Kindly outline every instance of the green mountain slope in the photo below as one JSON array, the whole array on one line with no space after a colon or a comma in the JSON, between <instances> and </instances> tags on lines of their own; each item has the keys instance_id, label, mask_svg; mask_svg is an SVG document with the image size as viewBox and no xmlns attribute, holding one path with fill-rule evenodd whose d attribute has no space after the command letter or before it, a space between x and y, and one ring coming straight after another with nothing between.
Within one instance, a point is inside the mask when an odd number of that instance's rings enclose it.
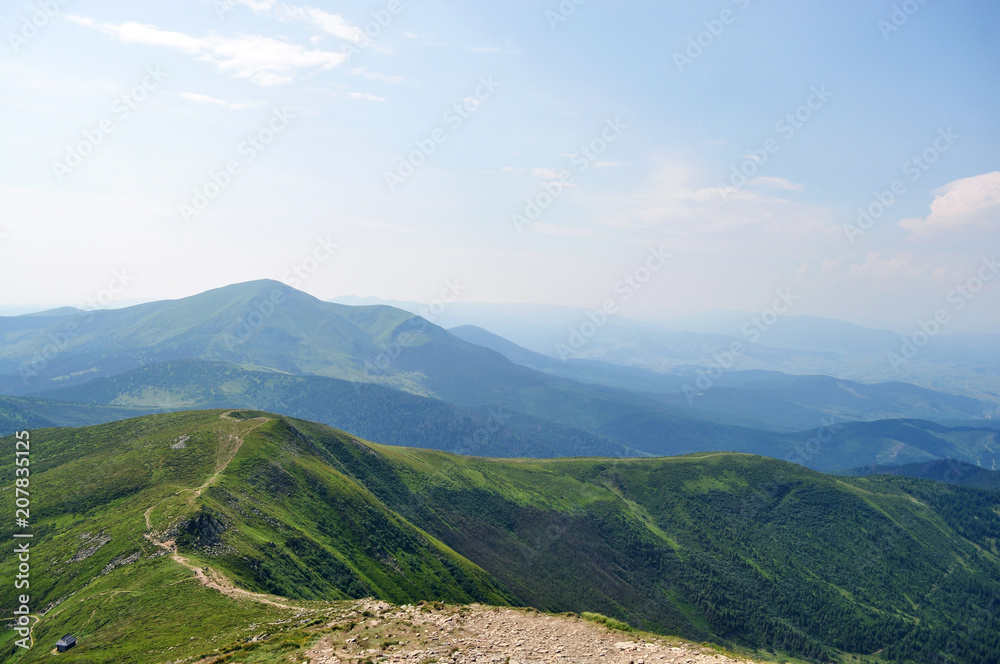
<instances>
[{"instance_id":1,"label":"green mountain slope","mask_svg":"<svg viewBox=\"0 0 1000 664\"><path fill-rule=\"evenodd\" d=\"M229 361L300 374L330 375L365 380L364 360L377 358L392 331L413 315L383 306L353 308L324 302L275 281L262 280L221 288L174 301L161 301L121 309L46 316L27 316L0 319L0 375L6 375L5 392L21 394L62 385L78 384L93 378L112 375L150 363L189 358ZM400 383L406 383L405 377L395 376Z\"/></svg>"},{"instance_id":2,"label":"green mountain slope","mask_svg":"<svg viewBox=\"0 0 1000 664\"><path fill-rule=\"evenodd\" d=\"M65 662L141 662L201 656L218 646L201 637L178 647L178 636L210 612L225 619L227 638L287 606L370 594L399 603L425 599L525 604L552 611L597 611L645 629L823 659L847 652L897 661L994 661L999 652L990 601L1000 597L1000 494L905 478L831 478L792 464L746 455L716 453L666 459L503 461L370 444L322 425L255 412L210 411L157 415L81 429L32 432L32 605L45 610L34 632L46 644L67 631L81 635L81 648ZM2 463L4 509L13 510L13 456ZM13 633L0 635L0 652L11 661L33 661L45 655L40 649L14 660ZM0 602L10 616L13 588L0 589ZM0 559L0 576L11 577L14 560ZM276 593L291 599L259 597L249 593ZM162 592L166 584L177 585L176 597ZM0 533L10 542L10 522Z\"/></svg>"},{"instance_id":3,"label":"green mountain slope","mask_svg":"<svg viewBox=\"0 0 1000 664\"><path fill-rule=\"evenodd\" d=\"M49 639L61 630L77 632L111 650L107 658L97 658L81 648L82 661L122 662L113 656L113 650L129 644L113 642L141 629L138 622L129 629L107 628L113 616L103 615L88 624L81 619L78 604L107 591L112 574L119 581L112 592L136 593L135 584L162 598L161 578L178 582L198 575L228 588L221 579L235 579L240 586L233 597L240 611L250 592L273 593L296 598L329 600L373 596L399 603L431 598L449 601L507 603L511 596L479 568L393 513L368 491L324 464L321 453L289 421L250 413L241 419L221 419L218 411L148 417L75 430L41 430L31 435L32 555L31 595L35 609L51 608L52 620L43 619L36 629L38 639ZM168 603L167 618L177 621L187 608ZM4 506L13 509L13 482L4 484ZM8 616L15 605L9 590L1 598ZM3 477L13 477L12 458L3 467ZM347 435L335 433L345 445L360 445ZM3 633L4 648L12 646L12 633ZM11 541L11 524L6 524L1 533ZM87 604L100 614L103 601Z\"/></svg>"}]
</instances>

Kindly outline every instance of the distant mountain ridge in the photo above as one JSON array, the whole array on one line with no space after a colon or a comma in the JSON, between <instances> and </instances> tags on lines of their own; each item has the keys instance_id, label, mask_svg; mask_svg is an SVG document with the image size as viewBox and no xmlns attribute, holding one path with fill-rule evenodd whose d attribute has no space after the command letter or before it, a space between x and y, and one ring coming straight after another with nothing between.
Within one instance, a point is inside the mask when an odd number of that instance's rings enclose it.
<instances>
[{"instance_id":1,"label":"distant mountain ridge","mask_svg":"<svg viewBox=\"0 0 1000 664\"><path fill-rule=\"evenodd\" d=\"M938 334L912 358L897 366L890 359L890 353L899 354L905 339L918 331L916 327L904 334L811 315L782 315L761 331L752 325L760 313L722 311L656 322L631 320L615 315L575 353L574 359L588 359L668 373L682 371L691 374L716 364L715 355L723 353L736 340L747 346L735 369L772 371L800 375L823 375L860 382L904 381L929 389L977 398L1000 407L1000 334L958 332ZM556 356L556 343L566 343L569 330L586 319L586 310L540 305L467 303L454 303L435 321L446 327L478 326L542 355ZM376 302L377 298L338 298L348 302ZM397 304L404 309L418 305L402 302Z\"/></svg>"},{"instance_id":2,"label":"distant mountain ridge","mask_svg":"<svg viewBox=\"0 0 1000 664\"><path fill-rule=\"evenodd\" d=\"M973 398L939 392L900 382L866 384L823 376L795 375L755 370L723 372L710 388L691 401L682 393L683 387L693 385L698 375L690 371L669 374L592 360L560 360L531 351L476 326L462 326L448 331L460 338L497 351L513 362L550 374L605 386L656 394L665 402L681 407L688 405L702 412L727 415L732 422L751 427L779 431L801 431L814 427L822 417L834 416L841 420L871 420L901 418L939 420L973 420L996 410L993 406Z\"/></svg>"},{"instance_id":3,"label":"distant mountain ridge","mask_svg":"<svg viewBox=\"0 0 1000 664\"><path fill-rule=\"evenodd\" d=\"M96 405L117 404L120 410L144 408L162 410L222 408L251 408L309 419L357 433L367 439L420 448L438 449L454 453L493 457L555 457L570 454L616 457L637 455L636 450L597 434L501 408L460 406L375 384L356 383L320 376L299 376L272 371L256 370L225 363L196 360L181 360L142 367L134 371L43 394L50 398Z\"/></svg>"},{"instance_id":4,"label":"distant mountain ridge","mask_svg":"<svg viewBox=\"0 0 1000 664\"><path fill-rule=\"evenodd\" d=\"M561 424L543 415L530 415L506 405L462 406L373 384L361 384L317 376L294 376L279 372L248 369L224 363L189 360L153 365L74 387L43 393L48 399L0 397L0 432L10 433L16 428L92 424L163 410L222 407L256 408L314 420L333 426L352 428L371 440L458 453L500 457L637 456L729 449L785 459L822 471L839 471L860 465L901 464L951 458L970 464L990 466L1000 462L994 453L1000 428L986 425L948 426L917 420L846 422L827 417L812 430L794 433L765 432L713 423L670 418L660 411L621 407L614 400L594 401L585 410L573 405L577 424ZM20 414L11 421L3 418L5 402ZM585 419L580 413L592 410Z\"/></svg>"},{"instance_id":5,"label":"distant mountain ridge","mask_svg":"<svg viewBox=\"0 0 1000 664\"><path fill-rule=\"evenodd\" d=\"M1000 492L1000 470L994 468L986 469L953 459L941 459L920 463L914 463L899 465L879 465L857 468L846 471L845 475L856 477L883 475L903 476L921 479L929 479L946 483Z\"/></svg>"},{"instance_id":6,"label":"distant mountain ridge","mask_svg":"<svg viewBox=\"0 0 1000 664\"><path fill-rule=\"evenodd\" d=\"M7 387L23 394L63 385L78 384L94 377L107 376L148 364L179 359L202 359L265 367L290 373L324 375L364 380L379 372L375 366L401 324L414 318L411 314L388 307L349 307L327 303L275 281L263 280L217 289L179 300L156 302L115 310L106 310L65 315L31 316L0 319L0 374L8 374ZM413 343L423 343L438 332L432 326ZM20 377L21 386L9 378Z\"/></svg>"},{"instance_id":7,"label":"distant mountain ridge","mask_svg":"<svg viewBox=\"0 0 1000 664\"><path fill-rule=\"evenodd\" d=\"M929 416L959 420L983 417L976 401L902 385L866 386L825 378L734 371L726 374L694 407L678 399L676 377L589 360L558 361L530 353L480 331L478 340L502 352L466 340L407 312L384 306L355 307L326 303L274 281L259 281L218 289L180 300L150 303L120 310L0 319L0 390L10 394L92 404L91 419L80 419L86 407L33 400L4 426L95 423L108 420L119 406L149 411L182 408L233 407L267 409L353 429L376 440L469 453L500 456L663 455L712 450L742 451L798 460L816 469L833 470L880 463L905 463L952 457L975 463L993 463L986 450L996 431L942 427L918 421ZM887 416L908 416L913 423L846 426L846 419ZM844 424L841 434L824 443L821 455L810 440ZM514 363L502 353L518 353L537 368ZM54 349L35 364L37 349L48 344ZM15 372L27 366L38 374L24 379Z\"/></svg>"}]
</instances>

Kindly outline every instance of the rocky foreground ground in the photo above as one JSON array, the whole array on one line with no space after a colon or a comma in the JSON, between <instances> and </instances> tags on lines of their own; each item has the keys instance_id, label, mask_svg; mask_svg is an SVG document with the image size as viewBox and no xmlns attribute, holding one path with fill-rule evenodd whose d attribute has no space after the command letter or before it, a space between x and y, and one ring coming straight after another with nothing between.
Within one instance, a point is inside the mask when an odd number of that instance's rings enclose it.
<instances>
[{"instance_id":1,"label":"rocky foreground ground","mask_svg":"<svg viewBox=\"0 0 1000 664\"><path fill-rule=\"evenodd\" d=\"M641 664L665 663L690 664L753 664L748 660L730 658L709 649L665 638L640 636L606 627L574 616L553 616L530 611L483 606L447 607L429 605L396 607L382 602L370 601L359 605L355 613L344 622L330 626L333 630L306 653L309 664L361 664L367 661L385 664L448 664L485 663L495 664L578 663Z\"/></svg>"}]
</instances>

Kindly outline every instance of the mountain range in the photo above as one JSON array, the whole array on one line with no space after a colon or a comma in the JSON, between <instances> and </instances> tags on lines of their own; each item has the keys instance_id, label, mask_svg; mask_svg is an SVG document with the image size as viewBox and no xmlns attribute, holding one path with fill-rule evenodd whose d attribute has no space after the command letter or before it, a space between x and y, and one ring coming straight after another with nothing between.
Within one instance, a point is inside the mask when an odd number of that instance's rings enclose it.
<instances>
[{"instance_id":1,"label":"mountain range","mask_svg":"<svg viewBox=\"0 0 1000 664\"><path fill-rule=\"evenodd\" d=\"M810 373L712 366L735 337L717 329L659 334L654 326L617 319L592 337L594 357L559 357L528 348L485 327L466 324L447 329L399 307L325 302L277 282L257 280L185 298L99 312L66 308L0 320L0 435L28 431L31 443L31 640L45 644L70 631L81 638L79 647L59 656L67 662L295 662L335 629L354 634L360 615L347 601L371 597L401 605L424 602L479 603L585 615L615 629L674 635L772 662L995 662L1000 655L996 610L1000 605L1000 428L989 392ZM811 319L793 321L752 357L825 357L827 362L871 348L868 334ZM10 629L0 636L0 659L29 662L46 657L44 648L21 652ZM209 619L227 624L209 637L190 628ZM20 599L4 586L0 606L13 613ZM831 333L806 344L797 336L818 327ZM0 458L1 475L14 478L14 455ZM12 513L17 497L8 483L0 493ZM14 575L15 558L0 559L0 573ZM398 645L386 631L375 654ZM953 357L958 375L971 368ZM567 312L538 315L545 322Z\"/></svg>"},{"instance_id":2,"label":"mountain range","mask_svg":"<svg viewBox=\"0 0 1000 664\"><path fill-rule=\"evenodd\" d=\"M995 606L1000 605L1000 517L998 493L904 477L830 477L794 464L746 454L710 453L659 459L493 460L370 443L328 427L265 412L215 410L153 415L80 429L44 429L31 432L31 639L48 645L69 631L80 640L60 661L98 663L181 661L301 661L301 653L338 623L329 617L343 599L373 596L399 605L427 601L526 606L549 612L597 613L633 628L711 642L765 659L868 662L995 661L1000 654ZM2 661L48 661L47 646L21 652L14 643L18 633L6 629L0 636ZM0 605L9 611L18 606L12 584L0 588ZM11 578L18 561L10 555L0 560L0 573ZM13 475L13 455L3 456L0 473ZM13 491L2 491L4 509L14 510ZM0 536L10 540L14 523L5 521Z\"/></svg>"},{"instance_id":3,"label":"mountain range","mask_svg":"<svg viewBox=\"0 0 1000 664\"><path fill-rule=\"evenodd\" d=\"M377 441L496 457L659 456L723 449L791 459L823 471L951 458L993 469L997 431L985 420L996 410L990 401L899 383L863 383L830 377L736 370L722 372L709 387L693 394L684 388L699 384L693 372L666 373L597 360L562 360L530 351L483 329L467 327L446 330L408 312L384 305L354 306L324 302L271 280L230 286L183 299L94 312L66 309L0 320L0 385L8 396L0 399L0 432L20 427L98 423L126 416L188 408L255 408L327 423Z\"/></svg>"},{"instance_id":4,"label":"mountain range","mask_svg":"<svg viewBox=\"0 0 1000 664\"><path fill-rule=\"evenodd\" d=\"M478 326L537 353L553 357L559 344L572 350L569 357L651 369L660 373L676 372L696 375L700 369L719 364L718 359L736 342L743 343L744 351L734 364L736 370L774 371L794 375L823 375L866 383L902 381L930 389L976 397L995 405L1000 403L1000 334L948 333L947 329L929 339L921 339L919 323L900 332L866 327L843 321L791 312L762 320L763 312L717 311L659 321L639 321L611 315L598 331L575 349L569 343L572 329L580 330L594 312L583 309L539 305L454 302L435 318L436 323L449 327ZM335 301L356 305L388 304L414 313L427 312L427 304L347 297ZM913 344L914 335L918 343L904 354L904 343ZM893 360L892 353L904 361Z\"/></svg>"}]
</instances>

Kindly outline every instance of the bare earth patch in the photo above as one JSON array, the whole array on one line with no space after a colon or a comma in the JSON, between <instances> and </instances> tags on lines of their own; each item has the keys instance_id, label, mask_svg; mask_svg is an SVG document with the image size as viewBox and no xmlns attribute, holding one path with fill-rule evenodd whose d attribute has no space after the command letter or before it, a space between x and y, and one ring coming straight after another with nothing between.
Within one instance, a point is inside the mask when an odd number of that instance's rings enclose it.
<instances>
[{"instance_id":1,"label":"bare earth patch","mask_svg":"<svg viewBox=\"0 0 1000 664\"><path fill-rule=\"evenodd\" d=\"M612 630L576 617L556 616L529 611L476 605L432 610L429 605L396 607L382 602L368 600L360 604L352 624L331 624L332 633L322 638L306 655L310 664L356 664L370 660L382 664L450 664L483 663L498 664L585 663L634 664L674 663L679 664L751 664L750 660L732 659L709 649L669 639Z\"/></svg>"}]
</instances>

